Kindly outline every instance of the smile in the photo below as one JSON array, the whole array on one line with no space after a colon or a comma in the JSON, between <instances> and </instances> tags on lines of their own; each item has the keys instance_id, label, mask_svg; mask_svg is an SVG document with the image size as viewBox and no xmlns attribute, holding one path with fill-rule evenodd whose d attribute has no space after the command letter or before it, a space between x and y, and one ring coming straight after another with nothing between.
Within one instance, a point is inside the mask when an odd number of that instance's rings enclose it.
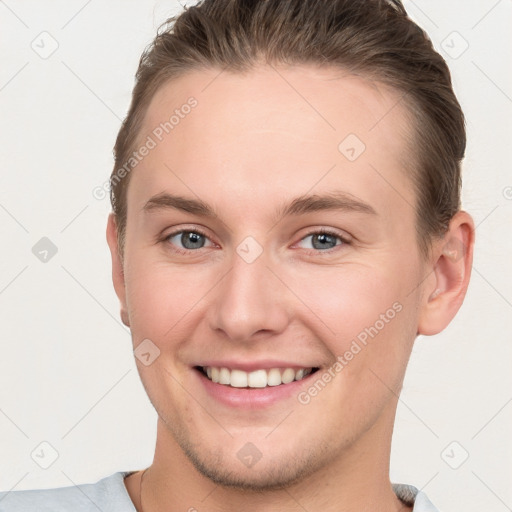
<instances>
[{"instance_id":1,"label":"smile","mask_svg":"<svg viewBox=\"0 0 512 512\"><path fill-rule=\"evenodd\" d=\"M289 384L294 381L299 381L318 370L316 368L301 368L297 369L291 368L282 368L258 369L254 371L248 372L238 369L231 369L224 367L207 366L198 368L209 380L215 383L236 388L259 388L272 387Z\"/></svg>"}]
</instances>

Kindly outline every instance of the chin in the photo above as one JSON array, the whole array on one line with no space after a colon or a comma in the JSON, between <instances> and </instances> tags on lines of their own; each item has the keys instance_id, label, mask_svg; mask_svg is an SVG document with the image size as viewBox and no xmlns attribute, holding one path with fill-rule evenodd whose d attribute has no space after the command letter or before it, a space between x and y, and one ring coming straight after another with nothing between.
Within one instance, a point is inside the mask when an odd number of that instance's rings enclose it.
<instances>
[{"instance_id":1,"label":"chin","mask_svg":"<svg viewBox=\"0 0 512 512\"><path fill-rule=\"evenodd\" d=\"M208 464L206 461L195 458L192 454L187 454L196 469L204 476L219 486L237 489L243 491L253 491L257 492L277 490L297 484L306 478L311 474L311 470L306 466L302 466L294 459L292 468L288 462L281 463L281 467L271 464L262 465L258 468L245 468L241 469L235 465L230 468L223 468L213 464ZM293 456L289 458L293 461Z\"/></svg>"},{"instance_id":2,"label":"chin","mask_svg":"<svg viewBox=\"0 0 512 512\"><path fill-rule=\"evenodd\" d=\"M261 459L254 463L251 467L247 467L236 455L232 455L221 449L218 453L211 452L198 445L193 447L187 443L180 443L183 451L198 472L217 485L240 490L257 492L278 490L295 485L306 479L328 462L326 453L315 453L313 446L299 456L295 453L281 454L273 453L271 458L262 454Z\"/></svg>"}]
</instances>

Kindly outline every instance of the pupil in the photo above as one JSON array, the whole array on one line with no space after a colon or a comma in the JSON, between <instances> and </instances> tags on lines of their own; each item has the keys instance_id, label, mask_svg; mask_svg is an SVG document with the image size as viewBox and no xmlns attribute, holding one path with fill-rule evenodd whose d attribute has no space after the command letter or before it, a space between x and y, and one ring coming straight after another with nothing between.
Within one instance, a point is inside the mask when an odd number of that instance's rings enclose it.
<instances>
[{"instance_id":1,"label":"pupil","mask_svg":"<svg viewBox=\"0 0 512 512\"><path fill-rule=\"evenodd\" d=\"M318 234L313 236L313 246L318 249L323 249L330 248L336 246L336 238L333 236L328 234L322 233ZM329 248L327 246L321 244L330 244ZM319 242L320 246L317 245L316 242Z\"/></svg>"},{"instance_id":2,"label":"pupil","mask_svg":"<svg viewBox=\"0 0 512 512\"><path fill-rule=\"evenodd\" d=\"M181 241L184 247L188 249L194 249L203 247L204 243L204 239L200 234L192 232L184 232L181 237Z\"/></svg>"}]
</instances>

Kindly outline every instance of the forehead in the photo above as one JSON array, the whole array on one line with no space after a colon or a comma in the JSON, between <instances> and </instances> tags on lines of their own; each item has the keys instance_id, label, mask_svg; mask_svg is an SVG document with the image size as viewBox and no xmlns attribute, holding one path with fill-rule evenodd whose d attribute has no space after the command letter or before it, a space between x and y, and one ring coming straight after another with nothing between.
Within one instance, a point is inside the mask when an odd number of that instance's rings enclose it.
<instances>
[{"instance_id":1,"label":"forehead","mask_svg":"<svg viewBox=\"0 0 512 512\"><path fill-rule=\"evenodd\" d=\"M248 189L263 201L270 200L269 192L302 194L313 187L318 191L342 185L348 193L371 199L376 181L382 189L383 177L400 196L412 199L410 183L403 179L404 163L411 157L407 142L410 131L405 107L400 92L339 69L311 67L274 67L261 66L243 74L212 69L195 70L162 86L152 99L145 117L139 140L154 140L155 146L137 167L131 179L137 186L129 186L128 197L139 206L151 195L167 189L176 189L202 196L222 195L235 197Z\"/></svg>"},{"instance_id":2,"label":"forehead","mask_svg":"<svg viewBox=\"0 0 512 512\"><path fill-rule=\"evenodd\" d=\"M405 110L401 92L383 84L339 69L311 66L278 67L262 65L242 74L214 69L195 70L162 86L149 104L142 132L150 132L162 122L168 120L175 109L180 110L191 96L198 102L187 122L187 135L192 131L200 131L204 139L243 137L244 133L240 129L276 131L282 129L309 140L323 140L329 143L333 137L337 139L350 130L366 142L372 143L377 135L393 147L397 146L396 136L405 126ZM183 132L176 124L172 131L177 143ZM299 116L306 122L297 126L296 121ZM396 128L390 133L390 126Z\"/></svg>"}]
</instances>

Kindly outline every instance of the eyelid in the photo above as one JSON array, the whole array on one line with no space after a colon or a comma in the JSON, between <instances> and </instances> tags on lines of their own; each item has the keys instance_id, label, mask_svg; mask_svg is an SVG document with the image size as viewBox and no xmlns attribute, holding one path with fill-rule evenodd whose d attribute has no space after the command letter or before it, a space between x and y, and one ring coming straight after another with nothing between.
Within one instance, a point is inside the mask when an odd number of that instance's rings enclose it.
<instances>
[{"instance_id":1,"label":"eyelid","mask_svg":"<svg viewBox=\"0 0 512 512\"><path fill-rule=\"evenodd\" d=\"M196 224L194 225L180 225L179 227L171 228L171 230L165 233L165 229L162 232L161 238L166 239L177 234L184 232L195 232L204 236L210 239L210 235L207 234L207 230L201 226Z\"/></svg>"},{"instance_id":2,"label":"eyelid","mask_svg":"<svg viewBox=\"0 0 512 512\"><path fill-rule=\"evenodd\" d=\"M352 244L352 238L346 234L338 232L333 228L319 227L317 228L310 228L307 233L303 234L299 240L292 245L292 248L307 238L315 235L324 234L335 237L342 242L329 249L317 250L319 249L303 249L308 252L318 254L328 254L333 252L338 247ZM161 236L161 241L165 243L169 243L169 239L181 233L190 232L196 233L204 237L213 245L217 245L204 230L200 227L194 226L192 227L182 226ZM174 251L182 254L195 252L208 247L202 247L198 249L184 249L174 246Z\"/></svg>"},{"instance_id":3,"label":"eyelid","mask_svg":"<svg viewBox=\"0 0 512 512\"><path fill-rule=\"evenodd\" d=\"M174 247L173 251L183 254L197 252L205 247L201 247L200 249L183 249L174 245L169 242L169 239L174 237L177 235L188 232L196 233L202 236L208 240L212 245L217 245L203 229L196 226L192 227L182 226L162 235L159 239L162 243L165 243Z\"/></svg>"},{"instance_id":4,"label":"eyelid","mask_svg":"<svg viewBox=\"0 0 512 512\"><path fill-rule=\"evenodd\" d=\"M304 249L308 252L318 254L329 254L337 250L336 248L352 244L352 238L346 234L339 232L333 228L317 227L319 228L312 228L298 240L299 241L293 244L294 247L307 238L315 235L324 234L334 237L340 240L341 244L337 244L333 247L329 249L320 250L310 249Z\"/></svg>"}]
</instances>

